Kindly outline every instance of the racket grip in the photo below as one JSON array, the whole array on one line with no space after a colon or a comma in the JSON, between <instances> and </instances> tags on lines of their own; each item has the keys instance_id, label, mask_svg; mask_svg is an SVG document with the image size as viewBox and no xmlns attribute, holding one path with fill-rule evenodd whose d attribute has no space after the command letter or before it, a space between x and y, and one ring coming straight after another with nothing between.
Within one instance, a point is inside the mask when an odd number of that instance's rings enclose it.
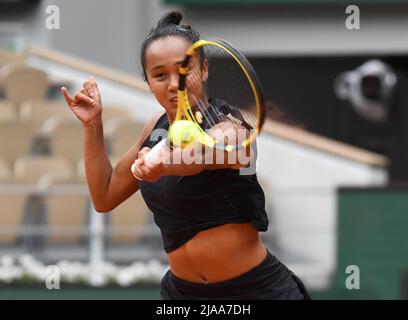
<instances>
[{"instance_id":1,"label":"racket grip","mask_svg":"<svg viewBox=\"0 0 408 320\"><path fill-rule=\"evenodd\" d=\"M151 166L155 164L157 164L161 161L158 160L161 153L168 148L169 148L167 139L162 139L159 143L154 146L146 155L144 160L146 165L149 166Z\"/></svg>"}]
</instances>

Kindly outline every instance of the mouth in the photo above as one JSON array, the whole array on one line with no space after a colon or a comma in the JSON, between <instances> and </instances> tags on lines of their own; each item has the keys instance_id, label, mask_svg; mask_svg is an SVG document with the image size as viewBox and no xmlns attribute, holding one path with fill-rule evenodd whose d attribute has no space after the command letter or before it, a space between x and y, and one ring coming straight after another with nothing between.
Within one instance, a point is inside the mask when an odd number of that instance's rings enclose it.
<instances>
[{"instance_id":1,"label":"mouth","mask_svg":"<svg viewBox=\"0 0 408 320\"><path fill-rule=\"evenodd\" d=\"M176 97L174 97L168 100L172 103L173 103L177 104L178 102L178 98Z\"/></svg>"}]
</instances>

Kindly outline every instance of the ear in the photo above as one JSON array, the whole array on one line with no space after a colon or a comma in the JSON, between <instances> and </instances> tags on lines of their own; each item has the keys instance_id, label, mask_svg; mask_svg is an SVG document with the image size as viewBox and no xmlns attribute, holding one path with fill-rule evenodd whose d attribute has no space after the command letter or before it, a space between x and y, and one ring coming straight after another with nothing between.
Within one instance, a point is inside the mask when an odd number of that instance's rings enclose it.
<instances>
[{"instance_id":1,"label":"ear","mask_svg":"<svg viewBox=\"0 0 408 320\"><path fill-rule=\"evenodd\" d=\"M203 61L202 72L202 81L205 82L208 78L208 70L209 64L208 59L206 59Z\"/></svg>"}]
</instances>

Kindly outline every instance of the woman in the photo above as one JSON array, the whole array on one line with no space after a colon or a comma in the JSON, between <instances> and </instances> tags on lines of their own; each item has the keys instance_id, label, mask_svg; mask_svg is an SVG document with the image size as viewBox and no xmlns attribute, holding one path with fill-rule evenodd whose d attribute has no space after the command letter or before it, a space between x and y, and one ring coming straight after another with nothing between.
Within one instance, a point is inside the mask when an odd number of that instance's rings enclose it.
<instances>
[{"instance_id":1,"label":"woman","mask_svg":"<svg viewBox=\"0 0 408 320\"><path fill-rule=\"evenodd\" d=\"M156 129L167 129L175 118L177 103L178 69L188 47L199 38L198 33L186 25L179 25L182 17L179 12L170 12L161 19L143 43L141 58L144 77L151 91L165 111L154 116L149 120L134 144L113 169L111 165L104 144L103 135L101 98L95 81L90 78L72 98L64 87L62 91L70 108L83 124L84 132L84 150L86 177L95 209L100 212L109 212L140 189L148 206L154 214L154 218L161 231L164 247L168 257L170 269L162 279L161 293L162 299L307 299L308 295L301 281L285 266L269 253L257 232L267 230L268 221L264 206L264 195L255 175L240 176L238 168L248 164L173 164L163 161L150 165L144 164L144 157L157 142L151 133ZM162 156L167 157L177 152L185 152L185 149L175 148ZM201 72L205 78L205 63Z\"/></svg>"}]
</instances>

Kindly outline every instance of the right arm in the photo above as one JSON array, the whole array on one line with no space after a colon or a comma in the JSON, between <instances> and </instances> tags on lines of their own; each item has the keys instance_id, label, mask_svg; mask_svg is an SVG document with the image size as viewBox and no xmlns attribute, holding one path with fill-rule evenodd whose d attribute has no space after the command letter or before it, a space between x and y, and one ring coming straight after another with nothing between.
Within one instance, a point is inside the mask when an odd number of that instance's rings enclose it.
<instances>
[{"instance_id":1,"label":"right arm","mask_svg":"<svg viewBox=\"0 0 408 320\"><path fill-rule=\"evenodd\" d=\"M68 105L73 112L82 123L84 131L84 159L86 176L89 190L96 211L101 212L108 212L114 209L133 194L139 189L138 180L131 174L131 166L137 157L143 142L149 135L161 113L156 115L149 120L134 144L122 157L114 168L111 165L104 143L102 117L102 106L99 92L96 83L93 79L89 79L84 84L83 88L71 97L65 88L61 88Z\"/></svg>"}]
</instances>

